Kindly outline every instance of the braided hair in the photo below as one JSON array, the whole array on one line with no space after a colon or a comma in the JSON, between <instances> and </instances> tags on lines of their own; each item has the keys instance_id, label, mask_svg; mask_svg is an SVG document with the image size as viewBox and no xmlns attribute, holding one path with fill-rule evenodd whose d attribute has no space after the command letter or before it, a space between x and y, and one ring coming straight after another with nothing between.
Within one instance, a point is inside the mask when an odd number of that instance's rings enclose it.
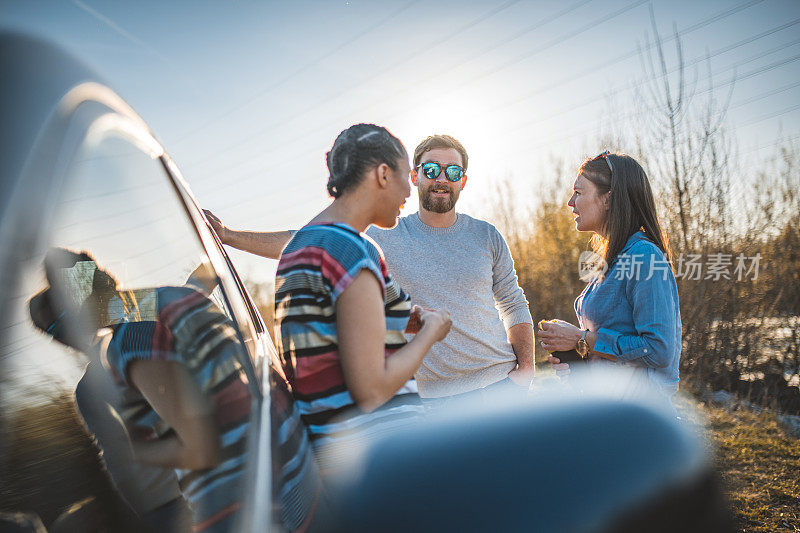
<instances>
[{"instance_id":1,"label":"braided hair","mask_svg":"<svg viewBox=\"0 0 800 533\"><path fill-rule=\"evenodd\" d=\"M341 132L336 139L331 149L326 155L326 161L329 172L327 187L329 194L334 198L340 197L345 190L359 184L368 169L384 163L396 171L398 158L407 157L406 151L400 140L391 134L386 128L372 124L356 124Z\"/></svg>"}]
</instances>

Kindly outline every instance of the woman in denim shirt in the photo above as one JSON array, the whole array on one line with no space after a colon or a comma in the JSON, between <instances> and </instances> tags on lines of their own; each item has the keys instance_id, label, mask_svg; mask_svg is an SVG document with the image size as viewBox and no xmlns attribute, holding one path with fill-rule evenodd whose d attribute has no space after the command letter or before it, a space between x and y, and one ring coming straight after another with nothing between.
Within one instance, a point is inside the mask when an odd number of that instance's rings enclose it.
<instances>
[{"instance_id":1,"label":"woman in denim shirt","mask_svg":"<svg viewBox=\"0 0 800 533\"><path fill-rule=\"evenodd\" d=\"M642 167L629 155L605 153L582 164L574 186L574 192L568 204L573 209L577 231L594 231L591 243L596 254L603 259L574 304L580 327L561 321L545 322L539 336L542 346L549 351L576 350L590 360L603 359L628 366L639 380L632 381L638 385L650 385L668 398L678 391L681 344L681 326L677 285L670 265L671 255L668 242L661 230L649 181ZM552 356L550 360L561 373L569 367ZM626 393L635 394L640 391L627 389Z\"/></svg>"}]
</instances>

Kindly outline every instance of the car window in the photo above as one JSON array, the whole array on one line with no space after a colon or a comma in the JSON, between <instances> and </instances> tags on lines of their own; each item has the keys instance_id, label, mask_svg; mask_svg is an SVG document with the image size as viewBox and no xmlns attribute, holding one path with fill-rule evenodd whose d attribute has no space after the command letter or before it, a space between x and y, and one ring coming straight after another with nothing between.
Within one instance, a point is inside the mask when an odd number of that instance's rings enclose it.
<instances>
[{"instance_id":1,"label":"car window","mask_svg":"<svg viewBox=\"0 0 800 533\"><path fill-rule=\"evenodd\" d=\"M50 229L41 253L20 258L21 279L14 294L10 313L4 317L3 354L7 371L2 378L3 423L10 438L4 479L3 508L34 510L48 527L58 520L80 520L85 515L108 525L109 530L143 530L151 519L186 526L235 524L241 504L250 433L257 406L258 384L253 382L247 344L253 344L252 325L237 322L191 221L161 161L130 136L112 128L88 135L70 161L65 181L58 191L47 191L58 198L51 212L41 214Z\"/></svg>"}]
</instances>

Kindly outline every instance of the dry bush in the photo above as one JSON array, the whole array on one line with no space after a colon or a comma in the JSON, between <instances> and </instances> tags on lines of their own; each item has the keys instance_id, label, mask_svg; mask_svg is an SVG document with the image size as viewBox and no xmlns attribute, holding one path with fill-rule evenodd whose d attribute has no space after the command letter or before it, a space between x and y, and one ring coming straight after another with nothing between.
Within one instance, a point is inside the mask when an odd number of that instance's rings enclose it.
<instances>
[{"instance_id":1,"label":"dry bush","mask_svg":"<svg viewBox=\"0 0 800 533\"><path fill-rule=\"evenodd\" d=\"M104 515L98 518L111 531L121 531L124 518L121 501L109 479L99 456L99 450L88 435L78 415L70 393L54 393L48 403L25 406L15 411L11 418L3 420L3 457L0 493L0 510L8 512L22 511L38 515L47 526L61 513L77 502L94 497Z\"/></svg>"},{"instance_id":2,"label":"dry bush","mask_svg":"<svg viewBox=\"0 0 800 533\"><path fill-rule=\"evenodd\" d=\"M637 107L630 122L608 120L611 130L598 140L598 151L605 147L630 154L642 163L652 184L663 227L671 244L680 299L683 334L681 384L696 391L726 389L762 404L800 414L800 228L800 148L790 143L777 146L775 156L757 162L749 152L739 154L726 131L725 121L731 92L720 103L711 85L700 92L684 64L680 38L675 34L675 68L670 68L658 33L642 55L644 69L650 79L636 97ZM489 218L506 235L522 286L528 298L535 319L560 318L575 323L572 302L585 285L577 278L578 255L587 248L588 236L576 233L566 202L571 183L558 176L570 176L575 172L558 165L543 175L542 182L556 184L542 196L522 205L510 194L513 189L507 182L496 191ZM760 253L758 269L739 277L735 269L740 254L749 261ZM718 255L730 262L726 273L718 278L707 269ZM686 262L696 255L704 268L698 280L686 275ZM539 349L536 359L541 360L545 354Z\"/></svg>"},{"instance_id":3,"label":"dry bush","mask_svg":"<svg viewBox=\"0 0 800 533\"><path fill-rule=\"evenodd\" d=\"M798 380L797 344L800 309L800 241L798 237L800 152L791 145L779 146L773 160L756 161L749 153L739 154L726 129L726 119L734 82L723 99L718 99L709 74L707 87L698 88L696 71L690 72L684 63L681 39L675 33L674 68L668 68L669 58L653 23L654 43L642 52L642 65L649 78L636 100L639 107L632 123L621 125L619 135L645 167L660 205L662 222L674 252L683 327L682 382L697 390L709 388L735 391L788 411L800 412L800 390L791 384ZM760 253L759 273L740 278L735 271L738 254L750 259ZM717 279L706 269L717 253L731 261L727 274ZM687 279L684 262L693 255L699 256L704 268L700 279Z\"/></svg>"},{"instance_id":4,"label":"dry bush","mask_svg":"<svg viewBox=\"0 0 800 533\"><path fill-rule=\"evenodd\" d=\"M497 226L506 239L512 254L520 285L524 291L535 323L543 319L557 318L577 324L573 303L585 284L578 277L578 266L580 253L588 248L589 233L576 232L571 210L567 205L572 185L570 174L562 164L556 164L552 174L564 177L550 181L552 185L539 196L531 195L529 203L520 203L518 199L512 196L513 187L510 179L501 182L490 201L488 219ZM536 343L536 361L546 360L547 353Z\"/></svg>"}]
</instances>

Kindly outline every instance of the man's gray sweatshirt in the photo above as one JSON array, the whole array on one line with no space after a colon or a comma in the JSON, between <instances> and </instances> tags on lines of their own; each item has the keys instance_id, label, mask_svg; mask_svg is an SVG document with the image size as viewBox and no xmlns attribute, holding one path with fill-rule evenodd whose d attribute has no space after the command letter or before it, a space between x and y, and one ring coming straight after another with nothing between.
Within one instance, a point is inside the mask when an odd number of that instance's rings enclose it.
<instances>
[{"instance_id":1,"label":"man's gray sweatshirt","mask_svg":"<svg viewBox=\"0 0 800 533\"><path fill-rule=\"evenodd\" d=\"M504 380L516 364L516 357L505 330L518 323L533 323L527 301L519 285L508 245L493 224L458 213L456 224L446 228L434 228L423 223L415 213L400 219L396 228L386 230L371 226L367 232L383 250L390 273L410 295L413 303L425 308L448 310L452 318L452 327L446 338L432 347L415 376L417 380L420 393L423 397L439 397L467 392Z\"/></svg>"}]
</instances>

